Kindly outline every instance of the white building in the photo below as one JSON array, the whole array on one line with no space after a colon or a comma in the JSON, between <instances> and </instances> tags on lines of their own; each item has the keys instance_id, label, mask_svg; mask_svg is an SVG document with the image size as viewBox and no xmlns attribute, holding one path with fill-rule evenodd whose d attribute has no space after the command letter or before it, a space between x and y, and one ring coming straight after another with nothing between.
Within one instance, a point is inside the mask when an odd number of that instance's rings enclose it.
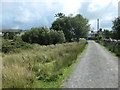
<instances>
[{"instance_id":1,"label":"white building","mask_svg":"<svg viewBox=\"0 0 120 90\"><path fill-rule=\"evenodd\" d=\"M118 16L120 16L120 0L118 3Z\"/></svg>"}]
</instances>

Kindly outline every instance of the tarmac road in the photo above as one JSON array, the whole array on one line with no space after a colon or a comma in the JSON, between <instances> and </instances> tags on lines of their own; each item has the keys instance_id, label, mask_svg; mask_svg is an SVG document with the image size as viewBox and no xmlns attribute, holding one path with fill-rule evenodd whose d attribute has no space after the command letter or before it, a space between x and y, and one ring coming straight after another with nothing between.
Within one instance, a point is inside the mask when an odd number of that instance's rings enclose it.
<instances>
[{"instance_id":1,"label":"tarmac road","mask_svg":"<svg viewBox=\"0 0 120 90\"><path fill-rule=\"evenodd\" d=\"M93 41L88 41L88 47L84 54L82 55L80 60L76 65L75 69L71 75L70 76L68 80L64 81L64 84L63 84L65 88L118 88L118 58L113 55L103 47L97 43Z\"/></svg>"}]
</instances>

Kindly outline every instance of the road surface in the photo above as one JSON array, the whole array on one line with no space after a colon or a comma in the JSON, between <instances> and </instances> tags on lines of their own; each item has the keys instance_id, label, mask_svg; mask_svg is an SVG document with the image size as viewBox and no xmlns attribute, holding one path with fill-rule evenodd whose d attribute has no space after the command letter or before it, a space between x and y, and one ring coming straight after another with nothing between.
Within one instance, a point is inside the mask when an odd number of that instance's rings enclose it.
<instances>
[{"instance_id":1,"label":"road surface","mask_svg":"<svg viewBox=\"0 0 120 90\"><path fill-rule=\"evenodd\" d=\"M64 87L67 88L118 88L118 58L113 55L103 47L97 43L96 43L93 41L88 41L88 47L84 54L81 56L81 60L77 63L75 69L71 75L70 76L68 80L64 81Z\"/></svg>"}]
</instances>

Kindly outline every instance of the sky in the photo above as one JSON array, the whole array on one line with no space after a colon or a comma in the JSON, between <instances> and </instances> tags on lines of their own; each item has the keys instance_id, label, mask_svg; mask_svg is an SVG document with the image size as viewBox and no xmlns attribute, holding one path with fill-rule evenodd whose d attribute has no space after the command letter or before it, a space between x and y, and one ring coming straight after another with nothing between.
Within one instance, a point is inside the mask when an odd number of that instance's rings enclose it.
<instances>
[{"instance_id":1,"label":"sky","mask_svg":"<svg viewBox=\"0 0 120 90\"><path fill-rule=\"evenodd\" d=\"M118 15L118 1L120 0L18 0L2 0L0 3L0 29L21 29L25 30L26 29L30 29L33 27L39 27L44 26L51 27L51 25L56 19L55 14L59 13L60 12L64 13L66 16L72 14L74 15L79 14L83 15L83 17L87 18L89 21L90 26L91 24L91 29L96 30L97 26L97 20L99 17L100 21L100 28L106 29L110 29L110 31L112 26L112 22Z\"/></svg>"}]
</instances>

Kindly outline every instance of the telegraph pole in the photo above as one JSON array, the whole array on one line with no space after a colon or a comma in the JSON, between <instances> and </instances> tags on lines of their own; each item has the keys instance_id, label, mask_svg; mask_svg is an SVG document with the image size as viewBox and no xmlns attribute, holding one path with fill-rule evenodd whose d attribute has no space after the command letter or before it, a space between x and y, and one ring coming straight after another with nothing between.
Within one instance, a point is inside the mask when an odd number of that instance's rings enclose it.
<instances>
[{"instance_id":1,"label":"telegraph pole","mask_svg":"<svg viewBox=\"0 0 120 90\"><path fill-rule=\"evenodd\" d=\"M99 19L97 19L97 31L99 31Z\"/></svg>"}]
</instances>

